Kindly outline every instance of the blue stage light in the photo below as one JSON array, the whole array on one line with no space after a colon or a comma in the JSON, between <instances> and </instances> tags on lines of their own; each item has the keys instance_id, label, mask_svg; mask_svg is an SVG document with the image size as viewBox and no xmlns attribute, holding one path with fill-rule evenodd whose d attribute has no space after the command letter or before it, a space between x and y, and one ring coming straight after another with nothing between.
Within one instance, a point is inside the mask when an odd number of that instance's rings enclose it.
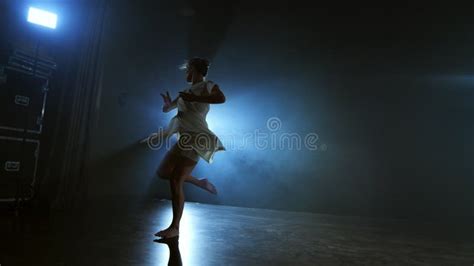
<instances>
[{"instance_id":1,"label":"blue stage light","mask_svg":"<svg viewBox=\"0 0 474 266\"><path fill-rule=\"evenodd\" d=\"M30 7L28 12L28 16L27 21L31 23L37 24L42 26L50 28L55 29L57 24L57 14L43 10L37 8L31 7Z\"/></svg>"}]
</instances>

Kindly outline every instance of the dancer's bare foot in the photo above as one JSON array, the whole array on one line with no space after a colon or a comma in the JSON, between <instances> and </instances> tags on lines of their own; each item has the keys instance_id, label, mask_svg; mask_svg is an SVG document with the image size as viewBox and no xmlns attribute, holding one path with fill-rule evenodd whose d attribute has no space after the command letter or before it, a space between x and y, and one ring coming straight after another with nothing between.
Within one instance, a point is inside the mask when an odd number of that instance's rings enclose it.
<instances>
[{"instance_id":1,"label":"dancer's bare foot","mask_svg":"<svg viewBox=\"0 0 474 266\"><path fill-rule=\"evenodd\" d=\"M202 188L213 194L217 194L217 191L214 185L209 181L207 180L209 179L205 178L200 180L202 184Z\"/></svg>"},{"instance_id":2,"label":"dancer's bare foot","mask_svg":"<svg viewBox=\"0 0 474 266\"><path fill-rule=\"evenodd\" d=\"M169 227L156 233L155 232L155 236L165 238L171 238L179 235L179 228L172 226Z\"/></svg>"}]
</instances>

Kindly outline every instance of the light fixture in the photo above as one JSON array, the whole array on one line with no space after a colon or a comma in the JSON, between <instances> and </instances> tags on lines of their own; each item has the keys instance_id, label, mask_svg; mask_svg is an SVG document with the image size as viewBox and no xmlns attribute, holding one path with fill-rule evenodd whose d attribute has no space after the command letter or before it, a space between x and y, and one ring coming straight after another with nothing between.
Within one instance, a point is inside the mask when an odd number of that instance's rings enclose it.
<instances>
[{"instance_id":1,"label":"light fixture","mask_svg":"<svg viewBox=\"0 0 474 266\"><path fill-rule=\"evenodd\" d=\"M34 7L30 7L28 12L28 16L27 20L28 22L36 24L53 29L55 29L57 25L57 14L47 11L39 9Z\"/></svg>"}]
</instances>

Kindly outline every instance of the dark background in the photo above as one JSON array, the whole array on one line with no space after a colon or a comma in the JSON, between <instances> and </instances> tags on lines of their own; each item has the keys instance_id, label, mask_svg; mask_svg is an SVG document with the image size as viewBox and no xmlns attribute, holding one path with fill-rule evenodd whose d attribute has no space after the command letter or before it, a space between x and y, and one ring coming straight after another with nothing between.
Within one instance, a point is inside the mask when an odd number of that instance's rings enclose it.
<instances>
[{"instance_id":1,"label":"dark background","mask_svg":"<svg viewBox=\"0 0 474 266\"><path fill-rule=\"evenodd\" d=\"M186 187L186 200L219 204L349 215L422 218L472 219L474 211L473 139L474 61L474 16L472 6L457 7L426 5L389 6L308 4L297 1L240 1L231 5L216 1L120 1L109 1L103 38L104 74L97 127L93 132L87 168L89 198L93 200L125 198L169 197L168 183L153 176L165 150L153 151L136 142L167 124L174 113L162 114L160 93L168 88L174 97L186 84L178 66L191 56L208 57L212 62L208 78L218 83L227 97L225 105L212 105L208 118L210 128L223 139L233 138L238 143L243 142L243 135L259 130L269 133L265 123L271 117L278 117L282 124L278 133L318 134L320 147L328 148L316 150L259 150L251 144L243 149L234 149L226 142L227 151L217 153L213 164L200 161L194 173L199 177L208 177L217 187L219 194L215 197L193 187ZM81 28L59 26L53 43L73 58L73 33ZM74 17L74 5L59 1L62 10L59 18Z\"/></svg>"}]
</instances>

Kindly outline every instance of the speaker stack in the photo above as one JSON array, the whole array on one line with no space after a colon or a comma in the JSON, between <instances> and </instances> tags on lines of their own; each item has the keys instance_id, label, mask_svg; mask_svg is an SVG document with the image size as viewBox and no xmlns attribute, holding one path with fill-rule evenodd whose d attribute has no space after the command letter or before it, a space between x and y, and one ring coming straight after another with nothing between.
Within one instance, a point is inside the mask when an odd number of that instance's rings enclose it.
<instances>
[{"instance_id":1,"label":"speaker stack","mask_svg":"<svg viewBox=\"0 0 474 266\"><path fill-rule=\"evenodd\" d=\"M38 160L40 152L40 142L43 126L43 120L48 93L50 79L56 67L56 63L47 58L38 57L37 52L29 52L16 49L9 49L0 51L0 202L17 202L30 200L34 197L37 178Z\"/></svg>"}]
</instances>

